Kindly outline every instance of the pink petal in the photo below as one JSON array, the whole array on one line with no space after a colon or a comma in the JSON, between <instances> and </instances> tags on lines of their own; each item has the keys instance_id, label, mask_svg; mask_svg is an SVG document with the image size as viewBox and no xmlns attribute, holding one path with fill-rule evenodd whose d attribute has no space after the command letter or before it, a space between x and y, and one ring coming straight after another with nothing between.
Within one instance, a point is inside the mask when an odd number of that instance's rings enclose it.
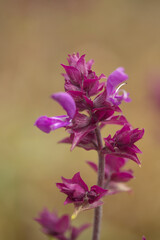
<instances>
[{"instance_id":1,"label":"pink petal","mask_svg":"<svg viewBox=\"0 0 160 240\"><path fill-rule=\"evenodd\" d=\"M112 95L113 92L118 85L123 82L127 80L128 79L128 75L124 73L124 68L120 67L118 68L113 72L109 75L107 82L107 96L110 97L108 96Z\"/></svg>"},{"instance_id":2,"label":"pink petal","mask_svg":"<svg viewBox=\"0 0 160 240\"><path fill-rule=\"evenodd\" d=\"M76 112L76 105L74 100L68 93L64 92L58 92L60 93L56 93L51 96L51 97L59 103L64 109L67 113L70 118L72 119L74 116Z\"/></svg>"}]
</instances>

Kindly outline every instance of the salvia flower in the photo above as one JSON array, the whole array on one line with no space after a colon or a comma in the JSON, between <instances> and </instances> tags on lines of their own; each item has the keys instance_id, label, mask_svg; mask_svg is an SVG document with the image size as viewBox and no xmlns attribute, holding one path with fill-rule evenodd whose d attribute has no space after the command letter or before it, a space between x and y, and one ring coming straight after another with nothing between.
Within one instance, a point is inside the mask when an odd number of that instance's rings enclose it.
<instances>
[{"instance_id":1,"label":"salvia flower","mask_svg":"<svg viewBox=\"0 0 160 240\"><path fill-rule=\"evenodd\" d=\"M76 240L77 238L81 233L82 232L89 227L90 227L90 224L85 224L81 226L78 228L71 225L69 215L63 215L62 217L58 217L56 213L51 213L46 209L44 209L40 214L40 216L39 217L35 219L42 227L42 231L47 235L56 239L61 240Z\"/></svg>"},{"instance_id":2,"label":"salvia flower","mask_svg":"<svg viewBox=\"0 0 160 240\"><path fill-rule=\"evenodd\" d=\"M115 71L110 74L107 80L107 85L106 89L107 95L107 101L109 101L115 105L117 105L121 104L122 100L127 101L125 102L130 102L129 94L124 90L120 88L126 83L122 83L128 79L128 75L124 73L124 68L120 67L115 70ZM118 88L118 84L119 86Z\"/></svg>"},{"instance_id":3,"label":"salvia flower","mask_svg":"<svg viewBox=\"0 0 160 240\"><path fill-rule=\"evenodd\" d=\"M140 130L138 128L134 129L128 124L125 124L122 128L121 130L117 131L113 137L113 139L110 134L107 138L104 138L105 143L106 147L106 152L117 156L128 158L134 161L138 164L140 165L140 162L137 156L137 153L142 153L138 147L134 144L136 142L142 138L144 133L144 129Z\"/></svg>"},{"instance_id":4,"label":"salvia flower","mask_svg":"<svg viewBox=\"0 0 160 240\"><path fill-rule=\"evenodd\" d=\"M52 95L51 97L60 104L62 108L66 111L65 115L51 117L41 116L34 124L45 133L49 133L59 128L64 127L70 135L60 142L72 144L71 149L72 151L76 146L84 148L86 150L95 150L104 155L105 159L104 179L100 186L94 185L89 189L87 185L82 179L79 172L74 175L71 179L62 178L62 183L55 184L67 197L64 204L74 203L75 209L71 219L76 217L79 212L89 209L98 207L103 204L102 199L105 195L112 194L122 191L129 191L130 189L124 184L133 178L133 174L132 170L127 170L123 169L129 158L139 164L141 163L136 155L142 151L134 144L143 137L144 129L140 130L138 128L133 129L124 116L119 106L122 101L130 102L129 94L122 88L128 78L128 76L122 67L119 67L106 78L104 74L98 75L92 70L93 60L86 62L85 55L80 56L78 52L78 54L68 55L68 65L61 64L65 71L63 75L65 79L65 92L60 92ZM78 228L71 226L69 215L65 215L59 218L56 213L51 213L45 209L36 220L42 227L44 233L59 240L76 240L80 233L90 225L86 224ZM106 124L112 124L123 125L122 129L116 132L112 138L110 134L107 138L104 138L105 146L102 146L96 130L101 130ZM99 175L98 166L92 162L87 162ZM99 161L100 169L104 168L100 164L104 161ZM105 79L104 82L100 82L101 79ZM115 112L121 114L115 116ZM145 240L144 236L141 240Z\"/></svg>"},{"instance_id":5,"label":"salvia flower","mask_svg":"<svg viewBox=\"0 0 160 240\"><path fill-rule=\"evenodd\" d=\"M124 158L119 157L110 155L106 155L105 158L105 169L104 188L108 188L108 193L106 194L114 194L123 191L130 191L130 188L124 184L127 182L133 178L133 174L132 170L123 170L122 168L124 167L128 160ZM87 161L87 162L91 168L97 172L98 170L98 165L90 161Z\"/></svg>"},{"instance_id":6,"label":"salvia flower","mask_svg":"<svg viewBox=\"0 0 160 240\"><path fill-rule=\"evenodd\" d=\"M76 113L76 106L74 101L72 97L67 93L63 92L58 92L60 93L53 94L51 97L59 103L64 109L67 113L67 115L63 115L54 117L41 116L40 119L39 117L35 123L35 124L39 129L46 133L50 133L50 131L52 131L56 129L70 125Z\"/></svg>"},{"instance_id":7,"label":"salvia flower","mask_svg":"<svg viewBox=\"0 0 160 240\"><path fill-rule=\"evenodd\" d=\"M34 219L42 226L43 233L44 232L46 235L54 237L60 240L67 240L65 237L65 233L67 232L70 227L70 220L68 215L63 215L63 216L59 218L56 213L51 213L46 209L45 208L41 214L40 214L39 218Z\"/></svg>"},{"instance_id":8,"label":"salvia flower","mask_svg":"<svg viewBox=\"0 0 160 240\"><path fill-rule=\"evenodd\" d=\"M64 204L73 203L78 211L82 211L88 209L94 208L103 204L104 203L100 200L107 192L108 191L96 185L92 186L90 190L89 190L87 185L86 184L82 179L80 176L80 174L79 172L75 174L72 179L67 179L63 177L62 178L63 183L57 183L56 185L60 190L63 193L67 195L67 197L64 203Z\"/></svg>"}]
</instances>

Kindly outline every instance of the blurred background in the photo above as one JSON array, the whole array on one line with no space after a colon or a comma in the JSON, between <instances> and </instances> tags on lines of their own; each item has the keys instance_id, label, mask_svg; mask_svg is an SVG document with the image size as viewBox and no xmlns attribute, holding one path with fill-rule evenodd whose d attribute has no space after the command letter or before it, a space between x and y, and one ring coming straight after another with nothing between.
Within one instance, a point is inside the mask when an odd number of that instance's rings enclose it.
<instances>
[{"instance_id":1,"label":"blurred background","mask_svg":"<svg viewBox=\"0 0 160 240\"><path fill-rule=\"evenodd\" d=\"M71 178L75 172L81 171L81 176L90 186L95 184L97 175L86 165L85 160L92 160L96 162L97 157L94 151L86 152L82 149L75 149L71 154L69 145L58 145L57 142L67 135L63 128L48 135L40 131L33 126L36 119L42 115L53 116L65 114L58 104L50 99L51 93L64 90L64 80L61 74L63 70L59 63L67 64L66 57L74 52L86 53L86 60L93 58L95 62L93 69L99 74L103 73L108 75L119 66L123 66L129 76L128 84L124 88L129 92L132 99L131 103L122 105L122 110L134 127L145 128L145 136L138 144L143 153L140 157L143 166L139 168L133 161L128 164L134 171L135 179L127 184L133 188L133 193L123 193L112 196L105 199L101 240L139 240L144 234L148 240L160 240L160 234L160 124L160 14L160 1L136 0L132 1L126 0L117 1L75 0L0 0L0 105L1 110L0 125L1 142L0 147L1 158L0 163L0 240L39 240L48 239L41 232L38 224L33 220L43 208L47 207L51 210L56 209L60 215L66 213L72 214L73 206L63 206L65 196L55 187L55 182L60 182L60 176ZM92 221L93 210L80 214L75 221L75 226L83 223ZM91 239L91 228L80 236L79 240ZM105 136L119 128L106 127L104 131Z\"/></svg>"}]
</instances>

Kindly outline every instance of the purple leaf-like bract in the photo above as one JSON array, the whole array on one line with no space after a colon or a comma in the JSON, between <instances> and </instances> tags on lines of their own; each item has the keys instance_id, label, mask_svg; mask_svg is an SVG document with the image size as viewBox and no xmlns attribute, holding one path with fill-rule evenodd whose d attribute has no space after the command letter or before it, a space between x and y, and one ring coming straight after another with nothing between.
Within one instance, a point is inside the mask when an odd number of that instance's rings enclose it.
<instances>
[{"instance_id":1,"label":"purple leaf-like bract","mask_svg":"<svg viewBox=\"0 0 160 240\"><path fill-rule=\"evenodd\" d=\"M138 164L140 165L140 162L137 156L137 153L141 153L140 149L134 144L136 142L142 138L144 134L144 129L140 130L138 128L134 129L128 124L125 124L121 130L117 131L113 137L112 139L110 134L107 138L104 138L106 146L107 151L109 151L109 154L114 155L121 157L128 158L134 161Z\"/></svg>"},{"instance_id":2,"label":"purple leaf-like bract","mask_svg":"<svg viewBox=\"0 0 160 240\"><path fill-rule=\"evenodd\" d=\"M100 198L102 198L107 192L107 190L95 185L91 187L90 192L88 188L88 187L85 182L84 182L80 176L80 174L79 172L75 174L72 179L67 179L63 177L62 178L63 183L57 183L56 185L60 190L63 193L67 195L67 197L64 203L64 204L73 203L74 203L75 206L86 205L96 203L98 203Z\"/></svg>"}]
</instances>

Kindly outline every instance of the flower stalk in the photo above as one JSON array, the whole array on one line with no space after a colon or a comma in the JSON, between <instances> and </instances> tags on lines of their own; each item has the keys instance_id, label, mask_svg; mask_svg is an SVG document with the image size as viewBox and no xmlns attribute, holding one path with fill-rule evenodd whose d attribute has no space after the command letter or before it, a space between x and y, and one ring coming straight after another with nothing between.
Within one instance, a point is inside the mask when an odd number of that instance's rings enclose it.
<instances>
[{"instance_id":1,"label":"flower stalk","mask_svg":"<svg viewBox=\"0 0 160 240\"><path fill-rule=\"evenodd\" d=\"M134 129L122 114L120 107L121 101L130 102L129 94L125 90L121 89L128 77L123 68L119 67L107 77L103 73L99 76L92 70L93 60L85 62L85 55L80 56L78 52L77 54L69 55L68 62L69 65L62 65L65 71L63 74L65 81L64 87L66 91L53 94L51 97L62 107L66 114L52 117L42 116L38 118L35 124L40 130L48 134L51 132L63 127L69 134L67 138L61 140L60 143L64 143L71 144L71 152L76 146L88 151L95 150L98 154L98 165L91 161L87 161L88 165L97 173L97 185L89 187L81 177L80 172L78 172L71 178L67 178L61 177L62 181L56 184L57 187L66 197L64 204L73 204L74 210L72 217L72 221L81 211L94 209L94 216L92 240L100 240L100 234L102 218L102 207L103 203L102 199L109 195L116 194L120 192L127 192L131 190L125 183L134 178L132 169L123 169L126 163L131 160L140 165L141 164L137 155L142 151L134 144L143 137L144 129L140 130L137 128ZM78 228L72 226L69 215L63 215L60 219L56 213L50 213L46 208L36 220L42 227L42 231L50 237L60 240L76 240L81 232L90 226L90 224L85 224ZM116 132L112 138L110 134L102 140L101 129L110 124L116 124L123 127ZM100 83L101 79L106 80Z\"/></svg>"},{"instance_id":2,"label":"flower stalk","mask_svg":"<svg viewBox=\"0 0 160 240\"><path fill-rule=\"evenodd\" d=\"M105 167L104 155L102 151L103 146L101 134L99 127L98 126L95 130L97 139L98 147L98 151L97 149L98 155L98 169L97 184L98 186L103 187L104 180L104 176L105 172L104 173ZM92 240L99 240L100 238L100 232L102 217L102 210L103 206L100 206L96 208L95 207L94 214L93 231Z\"/></svg>"}]
</instances>

